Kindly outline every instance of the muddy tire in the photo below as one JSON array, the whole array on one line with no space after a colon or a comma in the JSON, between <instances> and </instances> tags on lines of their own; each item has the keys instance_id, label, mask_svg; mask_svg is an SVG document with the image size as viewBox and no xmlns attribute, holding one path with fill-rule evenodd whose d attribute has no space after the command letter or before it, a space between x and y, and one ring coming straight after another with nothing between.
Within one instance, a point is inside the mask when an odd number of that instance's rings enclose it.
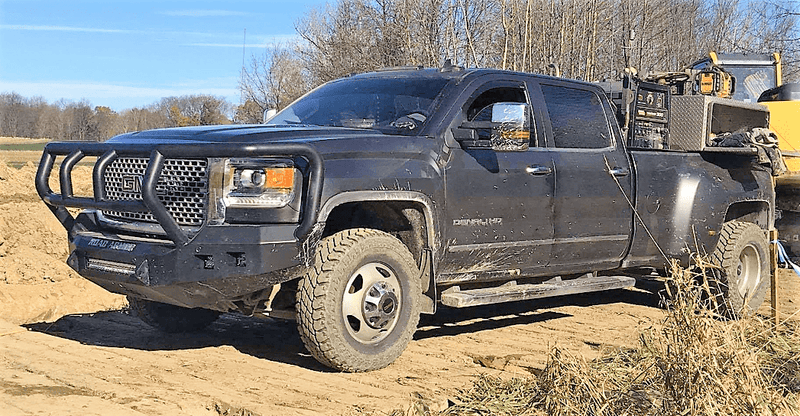
<instances>
[{"instance_id":1,"label":"muddy tire","mask_svg":"<svg viewBox=\"0 0 800 416\"><path fill-rule=\"evenodd\" d=\"M128 296L131 314L137 317L152 327L168 333L176 333L193 332L201 330L213 323L219 316L221 312L198 308L191 309L163 303L155 302Z\"/></svg>"},{"instance_id":2,"label":"muddy tire","mask_svg":"<svg viewBox=\"0 0 800 416\"><path fill-rule=\"evenodd\" d=\"M715 271L716 277L710 286L717 300L717 305L723 315L733 319L755 312L763 302L771 285L768 241L764 231L753 223L737 221L731 221L724 224L720 233L720 238L714 251L711 256L711 262L720 268Z\"/></svg>"},{"instance_id":3,"label":"muddy tire","mask_svg":"<svg viewBox=\"0 0 800 416\"><path fill-rule=\"evenodd\" d=\"M380 369L390 364L402 354L411 339L419 321L421 298L419 272L413 257L405 245L396 238L383 232L370 229L352 229L339 232L320 241L315 256L313 265L297 285L297 314L298 330L307 349L322 364L341 371L358 372Z\"/></svg>"}]
</instances>

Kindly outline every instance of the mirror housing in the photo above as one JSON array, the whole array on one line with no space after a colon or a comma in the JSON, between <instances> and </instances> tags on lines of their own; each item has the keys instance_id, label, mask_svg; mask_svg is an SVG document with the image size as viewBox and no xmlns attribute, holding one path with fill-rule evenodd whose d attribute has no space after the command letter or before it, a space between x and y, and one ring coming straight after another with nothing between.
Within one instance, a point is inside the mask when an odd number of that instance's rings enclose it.
<instances>
[{"instance_id":1,"label":"mirror housing","mask_svg":"<svg viewBox=\"0 0 800 416\"><path fill-rule=\"evenodd\" d=\"M273 108L269 108L264 110L263 114L262 123L266 124L268 122L277 114L278 110Z\"/></svg>"},{"instance_id":2,"label":"mirror housing","mask_svg":"<svg viewBox=\"0 0 800 416\"><path fill-rule=\"evenodd\" d=\"M453 137L462 147L476 149L487 149L491 148L491 143L489 139L485 138L479 138L478 129L487 129L491 126L474 126L478 123L470 122L466 122L460 127L452 129ZM488 124L486 123L480 123L481 124Z\"/></svg>"}]
</instances>

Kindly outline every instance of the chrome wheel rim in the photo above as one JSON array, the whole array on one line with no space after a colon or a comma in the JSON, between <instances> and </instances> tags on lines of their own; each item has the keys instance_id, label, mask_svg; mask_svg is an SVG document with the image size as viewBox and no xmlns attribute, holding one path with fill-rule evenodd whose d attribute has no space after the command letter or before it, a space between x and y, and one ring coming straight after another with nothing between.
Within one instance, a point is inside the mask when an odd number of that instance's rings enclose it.
<instances>
[{"instance_id":1,"label":"chrome wheel rim","mask_svg":"<svg viewBox=\"0 0 800 416\"><path fill-rule=\"evenodd\" d=\"M761 257L757 249L752 245L747 245L740 253L736 271L738 279L737 289L742 298L747 299L754 293L757 286L760 282L761 276Z\"/></svg>"},{"instance_id":2,"label":"chrome wheel rim","mask_svg":"<svg viewBox=\"0 0 800 416\"><path fill-rule=\"evenodd\" d=\"M346 285L342 300L342 316L348 332L355 340L363 344L374 344L386 338L392 331L397 323L401 306L401 286L393 270L383 263L373 262L361 267L352 274Z\"/></svg>"}]
</instances>

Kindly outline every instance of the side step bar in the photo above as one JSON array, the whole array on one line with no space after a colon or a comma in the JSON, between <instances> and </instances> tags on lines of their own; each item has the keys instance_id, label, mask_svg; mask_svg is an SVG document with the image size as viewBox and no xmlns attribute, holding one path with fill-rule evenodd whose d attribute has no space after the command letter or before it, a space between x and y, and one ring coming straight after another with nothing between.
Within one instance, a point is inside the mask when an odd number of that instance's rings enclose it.
<instances>
[{"instance_id":1,"label":"side step bar","mask_svg":"<svg viewBox=\"0 0 800 416\"><path fill-rule=\"evenodd\" d=\"M462 290L457 286L452 287L441 293L441 303L447 306L458 308L515 301L535 299L582 293L592 292L633 287L636 281L634 277L622 276L600 276L596 277L586 277L563 281L555 279L546 283L517 285L516 282L510 282L498 287Z\"/></svg>"}]
</instances>

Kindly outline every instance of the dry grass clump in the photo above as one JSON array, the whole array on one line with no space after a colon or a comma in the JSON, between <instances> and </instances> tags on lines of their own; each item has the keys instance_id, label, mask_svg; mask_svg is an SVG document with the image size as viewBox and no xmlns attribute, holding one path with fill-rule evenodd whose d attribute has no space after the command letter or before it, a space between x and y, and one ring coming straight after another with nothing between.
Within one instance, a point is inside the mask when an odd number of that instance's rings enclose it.
<instances>
[{"instance_id":1,"label":"dry grass clump","mask_svg":"<svg viewBox=\"0 0 800 416\"><path fill-rule=\"evenodd\" d=\"M711 272L701 258L697 258L691 269L672 264L670 287L674 290L669 301L665 301L667 312L662 326L643 331L638 348L606 350L601 358L588 362L556 347L552 350L546 368L533 378L504 380L484 375L477 378L471 389L462 391L444 414L508 415L542 414L565 416L572 415L798 415L797 395L800 391L800 333L796 324L790 322L777 328L757 316L748 316L736 321L720 319L709 302L707 273Z\"/></svg>"},{"instance_id":2,"label":"dry grass clump","mask_svg":"<svg viewBox=\"0 0 800 416\"><path fill-rule=\"evenodd\" d=\"M542 413L539 409L541 405L540 400L541 393L537 379L516 378L504 379L481 374L474 381L470 389L461 390L454 404L440 414L445 415L537 415Z\"/></svg>"}]
</instances>

